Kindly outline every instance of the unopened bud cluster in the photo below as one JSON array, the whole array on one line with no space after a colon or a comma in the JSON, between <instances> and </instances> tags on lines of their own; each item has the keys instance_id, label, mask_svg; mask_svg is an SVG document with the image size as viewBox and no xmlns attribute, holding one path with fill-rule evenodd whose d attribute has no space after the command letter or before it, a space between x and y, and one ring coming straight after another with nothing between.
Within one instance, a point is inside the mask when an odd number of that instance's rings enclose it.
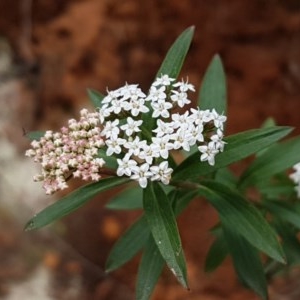
<instances>
[{"instance_id":1,"label":"unopened bud cluster","mask_svg":"<svg viewBox=\"0 0 300 300\"><path fill-rule=\"evenodd\" d=\"M292 179L295 184L295 189L297 193L298 198L300 198L300 162L298 163L293 166L294 172L295 173L290 174L290 178Z\"/></svg>"},{"instance_id":2,"label":"unopened bud cluster","mask_svg":"<svg viewBox=\"0 0 300 300\"><path fill-rule=\"evenodd\" d=\"M43 187L48 195L68 187L66 181L72 175L75 177L80 177L84 180L93 180L98 181L100 178L101 169L105 162L102 158L97 157L99 148L103 146L104 142L100 135L99 118L98 113L90 113L84 108L80 113L80 120L71 119L68 123L68 127L62 127L60 132L46 131L45 135L38 141L34 140L31 144L32 148L26 151L26 156L33 157L35 162L41 163L42 168L42 172L34 177L34 181L43 181Z\"/></svg>"},{"instance_id":3,"label":"unopened bud cluster","mask_svg":"<svg viewBox=\"0 0 300 300\"><path fill-rule=\"evenodd\" d=\"M47 194L66 187L66 179L72 172L74 177L79 177L96 181L100 179L101 169L105 162L98 155L98 148L105 148L107 156L116 155L118 164L116 175L121 176L127 176L134 180L138 181L140 186L145 188L149 180L161 182L165 184L169 184L173 170L169 165L168 159L171 151L176 150L190 151L192 146L197 146L200 153L200 161L206 161L213 166L215 162L215 155L224 150L223 131L226 116L220 115L214 110L201 110L192 108L182 114L178 113L171 113L172 109L192 103L188 97L188 91L194 91L194 85L184 81L178 82L166 75L162 75L153 82L147 95L136 85L128 84L116 90L110 91L102 101L102 105L98 113L89 113L85 110L81 111L81 121L70 120L68 128L62 128L60 133L47 132L41 140L32 142L32 148L25 153L42 164L43 170L41 175L37 176L36 180L43 180Z\"/></svg>"}]
</instances>

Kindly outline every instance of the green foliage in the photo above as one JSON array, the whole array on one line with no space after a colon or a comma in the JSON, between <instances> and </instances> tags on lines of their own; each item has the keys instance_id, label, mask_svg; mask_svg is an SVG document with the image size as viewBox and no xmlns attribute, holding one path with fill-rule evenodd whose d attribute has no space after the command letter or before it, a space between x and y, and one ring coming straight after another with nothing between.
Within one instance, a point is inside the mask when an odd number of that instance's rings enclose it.
<instances>
[{"instance_id":1,"label":"green foliage","mask_svg":"<svg viewBox=\"0 0 300 300\"><path fill-rule=\"evenodd\" d=\"M45 132L43 131L31 131L33 132L29 132L24 135L28 138L28 139L32 141L34 140L38 140L42 137L44 136Z\"/></svg>"},{"instance_id":2,"label":"green foliage","mask_svg":"<svg viewBox=\"0 0 300 300\"><path fill-rule=\"evenodd\" d=\"M124 190L119 193L107 204L106 203L106 208L117 210L126 210L139 209L143 208L142 197L142 189L139 187L133 186L129 186L128 188Z\"/></svg>"},{"instance_id":3,"label":"green foliage","mask_svg":"<svg viewBox=\"0 0 300 300\"><path fill-rule=\"evenodd\" d=\"M95 90L91 89L87 89L87 91L89 98L94 106L96 108L97 108L101 107L102 101L105 96L99 92Z\"/></svg>"},{"instance_id":4,"label":"green foliage","mask_svg":"<svg viewBox=\"0 0 300 300\"><path fill-rule=\"evenodd\" d=\"M140 300L146 300L150 298L153 291L165 264L164 260L161 255L153 238L150 237L145 248L139 267L136 286L136 298Z\"/></svg>"},{"instance_id":5,"label":"green foliage","mask_svg":"<svg viewBox=\"0 0 300 300\"><path fill-rule=\"evenodd\" d=\"M205 74L201 87L198 99L199 106L201 110L211 109L215 109L219 114L226 114L227 109L226 90L226 80L224 71L221 60L219 55L215 55L210 64Z\"/></svg>"},{"instance_id":6,"label":"green foliage","mask_svg":"<svg viewBox=\"0 0 300 300\"><path fill-rule=\"evenodd\" d=\"M173 177L174 180L194 180L202 176L206 175L235 162L239 161L267 147L287 135L292 129L288 127L274 127L270 128L267 128L251 130L233 135L225 139L226 143L226 150L218 155L214 166L210 166L205 162L200 162L200 156L198 152L193 154L186 159L174 170Z\"/></svg>"},{"instance_id":7,"label":"green foliage","mask_svg":"<svg viewBox=\"0 0 300 300\"><path fill-rule=\"evenodd\" d=\"M154 182L155 183L150 183L144 191L143 199L145 214L154 240L162 256L166 262L169 268L183 286L187 288L188 286L187 282L186 265L182 247L174 213L168 198L158 183Z\"/></svg>"},{"instance_id":8,"label":"green foliage","mask_svg":"<svg viewBox=\"0 0 300 300\"><path fill-rule=\"evenodd\" d=\"M107 178L97 182L86 185L78 189L49 206L37 214L30 220L29 220L25 226L25 230L27 231L40 228L45 226L71 213L76 210L83 205L93 197L100 193L104 191L125 183L130 181L126 178L111 177L113 178Z\"/></svg>"},{"instance_id":9,"label":"green foliage","mask_svg":"<svg viewBox=\"0 0 300 300\"><path fill-rule=\"evenodd\" d=\"M242 283L247 287L252 289L264 299L267 299L267 283L266 278L264 272L264 268L260 258L258 250L253 247L247 240L233 230L232 226L230 224L226 225L226 220L222 219L222 224L226 241L231 255L233 260L233 263L239 278Z\"/></svg>"}]
</instances>

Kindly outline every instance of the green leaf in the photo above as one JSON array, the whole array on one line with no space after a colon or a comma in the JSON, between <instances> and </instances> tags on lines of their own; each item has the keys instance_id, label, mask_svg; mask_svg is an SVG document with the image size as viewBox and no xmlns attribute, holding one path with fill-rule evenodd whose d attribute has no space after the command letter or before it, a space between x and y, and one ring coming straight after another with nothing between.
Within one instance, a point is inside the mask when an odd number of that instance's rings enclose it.
<instances>
[{"instance_id":1,"label":"green leaf","mask_svg":"<svg viewBox=\"0 0 300 300\"><path fill-rule=\"evenodd\" d=\"M150 234L150 230L145 216L143 216L137 220L118 240L113 247L106 262L106 267L105 265L106 272L110 272L122 266L123 265L136 255L136 253L142 249L147 241L151 235Z\"/></svg>"},{"instance_id":2,"label":"green leaf","mask_svg":"<svg viewBox=\"0 0 300 300\"><path fill-rule=\"evenodd\" d=\"M129 179L125 178L115 177L106 178L94 183L88 184L78 189L47 207L36 215L30 220L29 220L25 226L25 230L27 231L40 228L49 224L69 214L85 204L86 202L99 193L112 188L119 185L129 182Z\"/></svg>"},{"instance_id":3,"label":"green leaf","mask_svg":"<svg viewBox=\"0 0 300 300\"><path fill-rule=\"evenodd\" d=\"M145 216L143 216L130 227L120 238L115 244L107 260L106 267L107 272L114 270L118 268L130 260L135 254L142 249L151 233ZM181 191L176 194L176 215L179 215L192 199L198 191L185 192Z\"/></svg>"},{"instance_id":4,"label":"green leaf","mask_svg":"<svg viewBox=\"0 0 300 300\"><path fill-rule=\"evenodd\" d=\"M194 32L194 26L192 26L183 31L180 35L175 41L168 51L156 75L156 78L166 74L173 78L177 78L180 72L192 40ZM149 131L150 135L146 133L144 137L146 139L151 139L152 131L157 121L152 117L151 108L149 104L150 113L143 114L143 121L144 127L147 127L147 131ZM146 128L142 128L144 133Z\"/></svg>"},{"instance_id":5,"label":"green leaf","mask_svg":"<svg viewBox=\"0 0 300 300\"><path fill-rule=\"evenodd\" d=\"M162 74L167 74L171 77L173 78L177 78L179 74L192 40L194 32L194 26L192 26L188 28L183 32L181 34L170 48L164 60L157 73L156 77L162 76L160 75Z\"/></svg>"},{"instance_id":6,"label":"green leaf","mask_svg":"<svg viewBox=\"0 0 300 300\"><path fill-rule=\"evenodd\" d=\"M221 168L216 171L214 178L215 181L219 182L228 186L228 187L235 188L237 183L237 179L235 175L234 175L232 171L225 167L226 168Z\"/></svg>"},{"instance_id":7,"label":"green leaf","mask_svg":"<svg viewBox=\"0 0 300 300\"><path fill-rule=\"evenodd\" d=\"M25 133L26 139L27 137L30 141L37 140L37 141L41 139L40 138L44 136L45 135L45 131L30 131L32 132Z\"/></svg>"},{"instance_id":8,"label":"green leaf","mask_svg":"<svg viewBox=\"0 0 300 300\"><path fill-rule=\"evenodd\" d=\"M163 269L165 263L154 241L152 235L148 241L145 248L139 267L136 285L136 300L146 300L150 299L151 295L152 294L156 284Z\"/></svg>"},{"instance_id":9,"label":"green leaf","mask_svg":"<svg viewBox=\"0 0 300 300\"><path fill-rule=\"evenodd\" d=\"M287 135L293 129L289 127L277 127L276 127L251 130L233 135L225 138L226 143L224 151L216 156L216 161L214 166L210 166L207 162L200 162L200 153L193 154L183 161L174 171L172 176L173 180L181 180L196 179L201 176L211 173L218 169L240 160L268 146Z\"/></svg>"},{"instance_id":10,"label":"green leaf","mask_svg":"<svg viewBox=\"0 0 300 300\"><path fill-rule=\"evenodd\" d=\"M300 230L300 207L299 203L295 204L291 204L280 201L277 201L273 200L275 201L264 201L263 206L266 208L279 219L284 221L293 225Z\"/></svg>"},{"instance_id":11,"label":"green leaf","mask_svg":"<svg viewBox=\"0 0 300 300\"><path fill-rule=\"evenodd\" d=\"M97 108L101 107L102 101L105 96L99 92L95 90L91 89L87 89L87 91L89 98L94 106L96 108Z\"/></svg>"},{"instance_id":12,"label":"green leaf","mask_svg":"<svg viewBox=\"0 0 300 300\"><path fill-rule=\"evenodd\" d=\"M217 267L219 267L224 260L228 254L228 247L222 231L216 238L212 245L211 246L205 260L205 272L210 272L214 271Z\"/></svg>"},{"instance_id":13,"label":"green leaf","mask_svg":"<svg viewBox=\"0 0 300 300\"><path fill-rule=\"evenodd\" d=\"M239 186L241 189L246 187L250 185L254 185L258 184L262 181L267 180L272 176L278 173L286 170L294 165L300 161L300 137L297 137L276 145L274 146L256 159L242 175L240 178Z\"/></svg>"},{"instance_id":14,"label":"green leaf","mask_svg":"<svg viewBox=\"0 0 300 300\"><path fill-rule=\"evenodd\" d=\"M143 192L141 188L136 186L132 187L132 186L117 194L110 202L106 204L106 208L117 210L131 210L143 208Z\"/></svg>"},{"instance_id":15,"label":"green leaf","mask_svg":"<svg viewBox=\"0 0 300 300\"><path fill-rule=\"evenodd\" d=\"M220 59L219 55L215 55L212 60L204 76L199 95L198 103L201 110L209 109L210 110L214 109L220 114L226 114L227 107L226 94L226 80L224 71L221 59Z\"/></svg>"},{"instance_id":16,"label":"green leaf","mask_svg":"<svg viewBox=\"0 0 300 300\"><path fill-rule=\"evenodd\" d=\"M178 230L174 213L172 209L171 204L166 194L157 182L150 182L144 190L144 208L146 217L155 242L162 256L170 269L182 285L187 288L187 282L186 265L182 247Z\"/></svg>"},{"instance_id":17,"label":"green leaf","mask_svg":"<svg viewBox=\"0 0 300 300\"><path fill-rule=\"evenodd\" d=\"M105 162L105 167L108 168L113 169L117 169L118 167L117 158L113 156L108 156L106 155L106 151L103 149L98 149L98 157L103 159Z\"/></svg>"},{"instance_id":18,"label":"green leaf","mask_svg":"<svg viewBox=\"0 0 300 300\"><path fill-rule=\"evenodd\" d=\"M300 243L297 237L297 231L288 224L276 218L274 222L273 223L276 229L280 235L282 240L282 245L287 258L287 261L288 265L295 265L300 263Z\"/></svg>"},{"instance_id":19,"label":"green leaf","mask_svg":"<svg viewBox=\"0 0 300 300\"><path fill-rule=\"evenodd\" d=\"M252 289L264 299L268 298L266 277L264 273L264 269L258 252L247 240L237 233L231 228L231 224L227 224L227 220L224 218L222 218L222 225L224 233L227 243L229 251L232 257L234 266L240 280L244 285Z\"/></svg>"},{"instance_id":20,"label":"green leaf","mask_svg":"<svg viewBox=\"0 0 300 300\"><path fill-rule=\"evenodd\" d=\"M221 183L207 181L205 182L201 182L202 187L199 190L199 195L204 196L214 207L219 213L221 220L226 220L226 224L229 228L242 236L251 244L271 257L280 262L285 263L284 253L277 239L277 236L275 232L270 226L257 209L243 198L237 191L229 188Z\"/></svg>"}]
</instances>

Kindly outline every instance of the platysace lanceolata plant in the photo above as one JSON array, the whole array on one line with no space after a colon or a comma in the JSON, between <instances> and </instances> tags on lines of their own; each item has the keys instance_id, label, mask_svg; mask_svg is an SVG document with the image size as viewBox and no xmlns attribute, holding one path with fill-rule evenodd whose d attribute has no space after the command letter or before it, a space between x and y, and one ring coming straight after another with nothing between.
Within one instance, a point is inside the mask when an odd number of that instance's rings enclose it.
<instances>
[{"instance_id":1,"label":"platysace lanceolata plant","mask_svg":"<svg viewBox=\"0 0 300 300\"><path fill-rule=\"evenodd\" d=\"M137 84L126 84L118 89L107 91L106 96L89 89L89 96L95 106L95 111L82 110L78 121L73 119L58 132L30 133L31 147L25 154L41 165L41 172L33 179L41 182L48 195L68 187L68 180L75 176L91 182L69 194L37 214L26 224L26 230L40 228L70 213L101 192L120 185L127 186L105 206L111 209L142 209L143 213L115 244L107 260L106 268L108 272L119 268L139 252L143 251L137 276L136 299L149 299L165 264L184 287L188 287L186 264L176 219L192 200L202 196L218 211L219 221L212 230L215 240L207 255L205 270L211 271L218 267L226 256L230 254L240 282L267 300L267 279L281 270L284 263L288 266L300 263L300 243L298 239L300 206L299 199L300 171L299 162L300 137L278 142L292 130L288 127L280 127L269 121L262 128L249 130L223 138L226 118L226 91L225 76L220 58L215 55L206 72L199 92L198 106L193 105L189 95L196 90L190 82L177 79L193 35L193 28L189 28L180 35L169 51L148 91L142 91ZM250 156L255 156L250 165L238 177L230 170L229 165ZM249 197L248 188L256 189L260 199ZM294 172L289 175L287 171L294 166ZM175 152L180 152L175 161L173 156ZM266 255L263 260L260 251Z\"/></svg>"}]
</instances>

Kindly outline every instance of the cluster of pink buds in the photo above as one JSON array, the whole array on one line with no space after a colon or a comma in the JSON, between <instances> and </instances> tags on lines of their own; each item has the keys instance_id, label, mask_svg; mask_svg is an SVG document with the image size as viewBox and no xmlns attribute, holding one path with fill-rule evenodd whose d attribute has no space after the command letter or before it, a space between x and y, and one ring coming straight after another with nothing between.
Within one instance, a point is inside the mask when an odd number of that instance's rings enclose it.
<instances>
[{"instance_id":1,"label":"cluster of pink buds","mask_svg":"<svg viewBox=\"0 0 300 300\"><path fill-rule=\"evenodd\" d=\"M100 178L100 170L103 166L105 162L102 158L97 157L99 148L103 146L104 142L100 135L99 120L98 113L90 113L84 108L80 113L80 120L71 119L68 123L68 127L63 127L60 132L46 131L45 135L38 141L34 140L31 144L32 148L26 151L26 156L34 158L34 161L40 163L42 167L42 172L34 177L34 181L43 181L43 186L47 194L52 194L57 191L67 188L67 179L71 176L80 177L84 180L90 180L98 181Z\"/></svg>"}]
</instances>

